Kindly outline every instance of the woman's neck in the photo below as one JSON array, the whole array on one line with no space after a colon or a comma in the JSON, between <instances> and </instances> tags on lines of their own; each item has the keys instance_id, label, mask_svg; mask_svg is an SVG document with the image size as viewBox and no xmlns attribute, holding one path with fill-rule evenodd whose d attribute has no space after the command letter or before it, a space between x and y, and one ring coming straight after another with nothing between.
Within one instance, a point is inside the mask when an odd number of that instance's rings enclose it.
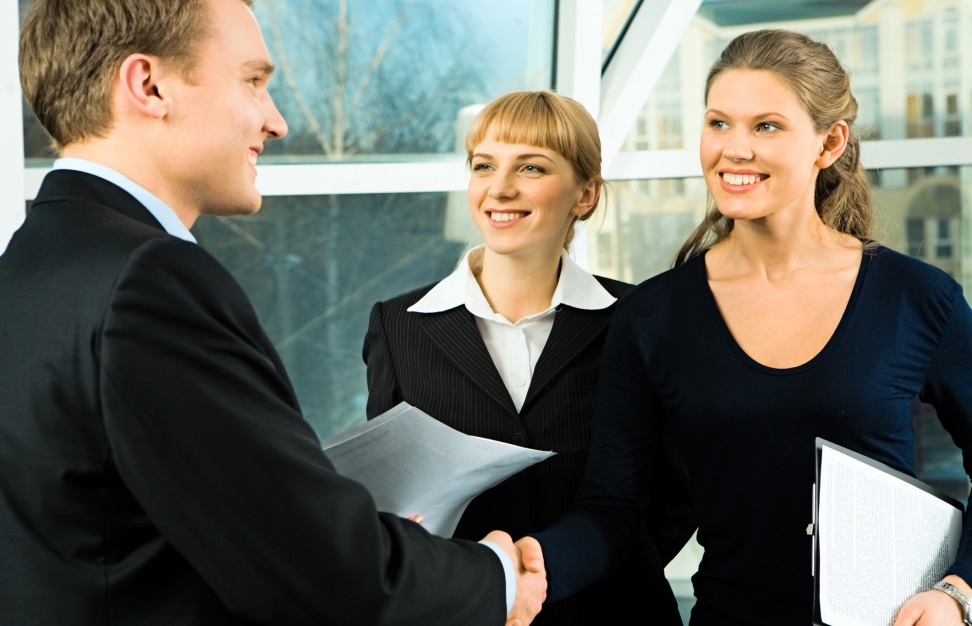
<instances>
[{"instance_id":1,"label":"woman's neck","mask_svg":"<svg viewBox=\"0 0 972 626\"><path fill-rule=\"evenodd\" d=\"M800 224L779 225L771 223L767 220L737 221L729 237L712 248L710 261L717 263L707 263L708 267L719 268L728 273L761 273L771 280L784 278L791 272L810 266L825 268L841 256L833 254L838 251L860 251L861 243L852 236L836 231L822 223L815 212L811 218Z\"/></svg>"},{"instance_id":2,"label":"woman's neck","mask_svg":"<svg viewBox=\"0 0 972 626\"><path fill-rule=\"evenodd\" d=\"M496 254L484 247L479 273L474 274L487 300L494 311L514 323L525 317L541 312L549 308L559 280L560 268L560 255L552 258L542 257L528 257Z\"/></svg>"}]
</instances>

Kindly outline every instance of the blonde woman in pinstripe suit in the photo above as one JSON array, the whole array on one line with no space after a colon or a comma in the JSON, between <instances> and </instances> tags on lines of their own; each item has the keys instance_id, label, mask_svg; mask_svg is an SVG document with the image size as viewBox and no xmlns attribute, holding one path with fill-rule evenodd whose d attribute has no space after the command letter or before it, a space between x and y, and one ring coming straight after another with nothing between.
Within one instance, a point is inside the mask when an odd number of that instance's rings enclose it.
<instances>
[{"instance_id":1,"label":"blonde woman in pinstripe suit","mask_svg":"<svg viewBox=\"0 0 972 626\"><path fill-rule=\"evenodd\" d=\"M471 171L468 194L471 217L486 243L467 252L455 271L443 281L374 305L363 349L369 383L368 417L373 418L404 400L460 431L523 446L556 451L555 457L524 471L475 498L463 516L454 536L476 540L492 529L503 529L515 537L544 529L567 511L581 477L588 449L590 420L603 340L618 298L628 291L631 285L592 275L575 264L567 253L576 222L591 217L602 193L600 142L595 122L577 101L547 91L507 93L486 106L472 123L466 137L467 161ZM561 602L545 606L535 624L619 623L633 612L650 611L659 624L680 624L676 603L661 569L694 531L680 462L670 456L659 461L659 497L648 505L646 523L632 540L630 561L613 576Z\"/></svg>"}]
</instances>

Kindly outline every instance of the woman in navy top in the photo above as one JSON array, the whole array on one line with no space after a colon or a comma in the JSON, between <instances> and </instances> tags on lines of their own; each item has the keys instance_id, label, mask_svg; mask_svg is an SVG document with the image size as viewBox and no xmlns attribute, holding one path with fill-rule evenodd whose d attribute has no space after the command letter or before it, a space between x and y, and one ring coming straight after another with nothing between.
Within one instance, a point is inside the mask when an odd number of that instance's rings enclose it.
<instances>
[{"instance_id":1,"label":"woman in navy top","mask_svg":"<svg viewBox=\"0 0 972 626\"><path fill-rule=\"evenodd\" d=\"M812 619L811 538L807 536L818 436L914 475L915 469L914 399L930 403L965 454L966 472L972 459L972 314L958 284L941 270L872 243L869 191L853 126L858 110L842 66L827 46L795 33L777 30L746 33L731 42L709 72L699 158L713 203L706 218L677 254L674 268L639 285L620 302L605 344L590 458L582 489L571 513L536 538L541 542L549 576L548 600L574 592L610 569L628 528L650 491L648 462L660 451L659 430L674 425L688 470L704 554L693 581L696 597L692 625L808 625ZM961 624L959 604L946 594L931 589L908 600L894 625ZM967 518L958 556L945 579L971 595L970 523Z\"/></svg>"}]
</instances>

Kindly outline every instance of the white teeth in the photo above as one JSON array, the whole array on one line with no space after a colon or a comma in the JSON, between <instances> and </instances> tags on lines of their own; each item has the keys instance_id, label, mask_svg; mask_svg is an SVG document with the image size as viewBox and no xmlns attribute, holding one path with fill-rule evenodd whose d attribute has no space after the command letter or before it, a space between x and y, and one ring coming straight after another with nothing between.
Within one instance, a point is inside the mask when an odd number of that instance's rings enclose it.
<instances>
[{"instance_id":1,"label":"white teeth","mask_svg":"<svg viewBox=\"0 0 972 626\"><path fill-rule=\"evenodd\" d=\"M520 218L525 217L526 213L512 212L514 213L503 213L493 212L489 214L493 221L503 222L512 221Z\"/></svg>"},{"instance_id":2,"label":"white teeth","mask_svg":"<svg viewBox=\"0 0 972 626\"><path fill-rule=\"evenodd\" d=\"M255 166L257 162L257 155L253 153L249 153L248 156L248 163Z\"/></svg>"},{"instance_id":3,"label":"white teeth","mask_svg":"<svg viewBox=\"0 0 972 626\"><path fill-rule=\"evenodd\" d=\"M750 185L760 181L764 178L762 175L739 175L724 173L723 178L729 185Z\"/></svg>"}]
</instances>

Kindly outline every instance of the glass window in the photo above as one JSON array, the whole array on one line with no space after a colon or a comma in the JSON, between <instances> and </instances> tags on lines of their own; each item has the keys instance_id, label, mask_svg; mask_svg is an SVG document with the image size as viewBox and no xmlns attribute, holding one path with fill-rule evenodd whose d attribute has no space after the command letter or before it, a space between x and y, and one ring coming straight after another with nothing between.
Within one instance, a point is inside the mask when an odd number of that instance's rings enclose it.
<instances>
[{"instance_id":1,"label":"glass window","mask_svg":"<svg viewBox=\"0 0 972 626\"><path fill-rule=\"evenodd\" d=\"M906 219L906 234L907 250L909 255L920 258L924 257L923 246L925 238L925 219L921 217L910 217Z\"/></svg>"},{"instance_id":2,"label":"glass window","mask_svg":"<svg viewBox=\"0 0 972 626\"><path fill-rule=\"evenodd\" d=\"M936 258L942 260L951 260L954 254L952 234L954 226L953 220L946 218L939 218L935 221L937 223L935 244Z\"/></svg>"},{"instance_id":3,"label":"glass window","mask_svg":"<svg viewBox=\"0 0 972 626\"><path fill-rule=\"evenodd\" d=\"M908 20L905 25L905 48L908 61L908 69L912 71L922 71L931 70L934 56L932 42L932 25L930 21L921 18Z\"/></svg>"},{"instance_id":4,"label":"glass window","mask_svg":"<svg viewBox=\"0 0 972 626\"><path fill-rule=\"evenodd\" d=\"M953 7L947 7L941 12L940 19L941 28L944 32L942 39L943 55L947 63L952 64L958 64L961 52L960 47L960 32L961 16L957 8Z\"/></svg>"},{"instance_id":5,"label":"glass window","mask_svg":"<svg viewBox=\"0 0 972 626\"><path fill-rule=\"evenodd\" d=\"M958 136L962 136L962 118L959 105L959 97L957 93L951 93L946 95L946 110L944 122L944 130L943 135L947 137Z\"/></svg>"},{"instance_id":6,"label":"glass window","mask_svg":"<svg viewBox=\"0 0 972 626\"><path fill-rule=\"evenodd\" d=\"M457 139L456 119L462 107L485 103L510 90L549 88L553 83L555 0L539 0L525 4L511 0L484 3L445 3L429 0L289 0L285 2L256 2L254 10L278 70L270 85L271 94L289 124L290 132L282 141L269 142L260 163L375 160L454 151ZM52 155L46 148L47 138L25 106L25 156L49 161ZM22 11L30 0L20 0Z\"/></svg>"},{"instance_id":7,"label":"glass window","mask_svg":"<svg viewBox=\"0 0 972 626\"><path fill-rule=\"evenodd\" d=\"M690 44L678 47L641 115L650 119L649 128L658 127L653 121L660 116L666 120L674 115L681 117L682 146L696 145L701 126L703 90L706 73L727 42L747 29L780 27L796 29L829 44L850 72L852 88L859 102L859 130L865 139L929 138L939 136L962 136L969 114L964 78L970 69L958 62L963 58L946 45L935 45L933 26L945 20L960 33L958 44L972 35L972 14L965 10L959 20L955 6L944 7L930 0L918 0L906 11L884 10L884 3L863 1L834 3L753 1L739 2L704 0L682 40ZM637 149L637 142L625 142L625 150ZM660 103L679 103L674 112ZM650 144L648 149L661 149L658 144ZM949 95L956 98L953 106L948 102Z\"/></svg>"},{"instance_id":8,"label":"glass window","mask_svg":"<svg viewBox=\"0 0 972 626\"><path fill-rule=\"evenodd\" d=\"M510 0L487 3L444 3L431 0L365 0L349 1L291 0L257 3L255 11L280 74L271 84L272 94L290 125L290 133L283 141L270 143L265 154L298 156L303 160L337 160L376 159L383 155L409 155L454 151L457 140L456 116L462 107L485 103L508 90L550 88L553 78L554 1L546 0L524 4Z\"/></svg>"},{"instance_id":9,"label":"glass window","mask_svg":"<svg viewBox=\"0 0 972 626\"><path fill-rule=\"evenodd\" d=\"M638 6L641 4L641 0L605 0L603 7L604 17L602 33L602 58L607 60L613 52Z\"/></svg>"},{"instance_id":10,"label":"glass window","mask_svg":"<svg viewBox=\"0 0 972 626\"><path fill-rule=\"evenodd\" d=\"M202 217L192 229L200 244L217 257L242 284L273 344L278 348L307 419L323 439L364 421L367 396L365 368L361 352L371 308L376 302L439 280L451 272L465 249L468 215L465 193L420 193L408 194L268 197L259 213L245 217Z\"/></svg>"},{"instance_id":11,"label":"glass window","mask_svg":"<svg viewBox=\"0 0 972 626\"><path fill-rule=\"evenodd\" d=\"M609 201L599 220L595 218L589 242L590 272L637 284L669 268L676 251L702 217L706 203L707 194L702 178L684 179L656 179L648 181L614 181L610 182Z\"/></svg>"},{"instance_id":12,"label":"glass window","mask_svg":"<svg viewBox=\"0 0 972 626\"><path fill-rule=\"evenodd\" d=\"M871 26L863 26L856 31L855 42L855 56L854 60L855 64L860 70L869 74L876 74L878 70L879 58L878 33L877 27Z\"/></svg>"},{"instance_id":13,"label":"glass window","mask_svg":"<svg viewBox=\"0 0 972 626\"><path fill-rule=\"evenodd\" d=\"M928 93L912 92L906 96L907 138L922 138L934 136L933 103L932 95Z\"/></svg>"}]
</instances>

